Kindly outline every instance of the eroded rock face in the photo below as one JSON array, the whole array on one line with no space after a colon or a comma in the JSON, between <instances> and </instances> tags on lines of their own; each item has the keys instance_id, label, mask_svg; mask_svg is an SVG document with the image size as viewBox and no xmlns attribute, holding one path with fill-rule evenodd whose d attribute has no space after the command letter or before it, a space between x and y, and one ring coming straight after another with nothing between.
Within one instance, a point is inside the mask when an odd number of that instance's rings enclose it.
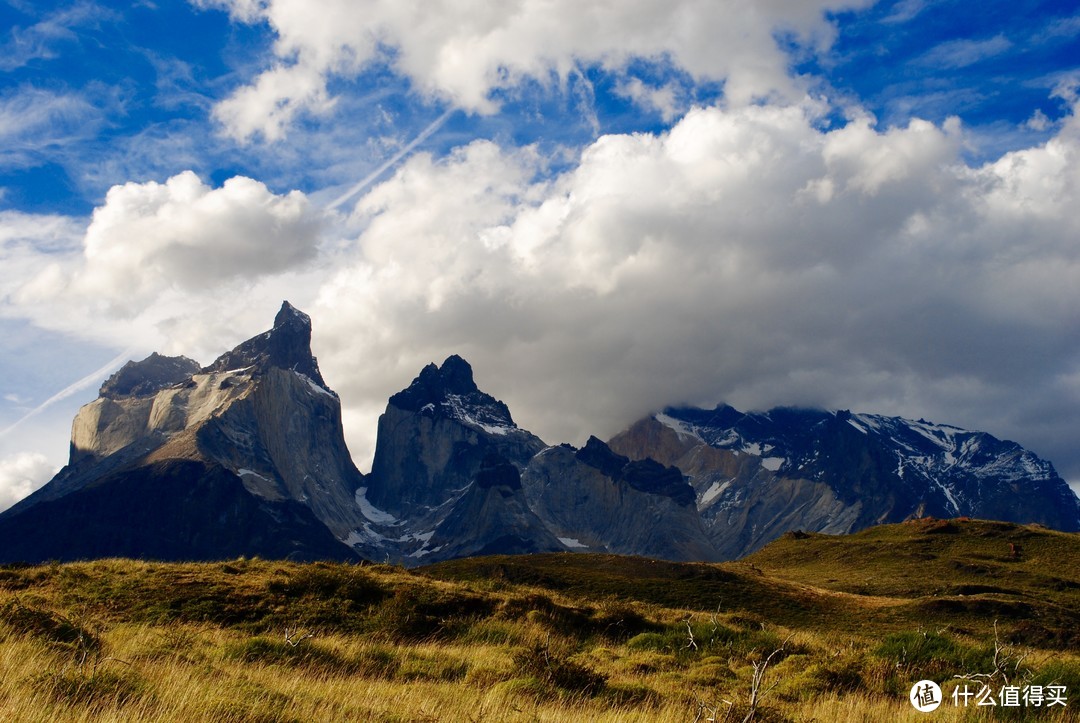
<instances>
[{"instance_id":1,"label":"eroded rock face","mask_svg":"<svg viewBox=\"0 0 1080 723\"><path fill-rule=\"evenodd\" d=\"M203 371L222 372L230 370L253 368L260 371L272 368L291 370L307 377L325 390L330 391L323 379L310 347L311 333L311 320L308 316L285 301L275 318L273 329L248 340L221 356Z\"/></svg>"},{"instance_id":2,"label":"eroded rock face","mask_svg":"<svg viewBox=\"0 0 1080 723\"><path fill-rule=\"evenodd\" d=\"M635 461L617 455L595 437L580 451L569 447L549 448L538 438L515 425L505 404L477 389L469 364L453 355L440 366L426 366L408 388L392 397L379 424L378 446L363 503L370 506L367 523L355 534L358 550L381 551L409 565L468 555L553 550L595 550L686 560L717 559L717 554L704 533L694 502L694 493L679 470L650 461Z\"/></svg>"},{"instance_id":3,"label":"eroded rock face","mask_svg":"<svg viewBox=\"0 0 1080 723\"><path fill-rule=\"evenodd\" d=\"M562 551L566 549L529 507L523 493L520 474L516 466L496 453L489 452L482 461L472 485L435 529L425 548L431 552L420 557L424 563L467 556L497 554L518 554Z\"/></svg>"},{"instance_id":4,"label":"eroded rock face","mask_svg":"<svg viewBox=\"0 0 1080 723\"><path fill-rule=\"evenodd\" d=\"M249 392L250 376L239 372L200 373L197 368L194 373L177 382L143 395L119 396L102 396L81 408L73 422L71 448L71 464L86 459L102 459L136 443L161 444L171 435L205 421L216 411L224 408Z\"/></svg>"},{"instance_id":5,"label":"eroded rock face","mask_svg":"<svg viewBox=\"0 0 1080 723\"><path fill-rule=\"evenodd\" d=\"M305 505L341 540L363 519L354 499L355 490L362 484L362 477L353 464L344 441L339 399L304 375L277 367L270 367L258 377L245 394L199 425L197 437L200 452L236 473L250 492L268 499L291 499Z\"/></svg>"}]
</instances>

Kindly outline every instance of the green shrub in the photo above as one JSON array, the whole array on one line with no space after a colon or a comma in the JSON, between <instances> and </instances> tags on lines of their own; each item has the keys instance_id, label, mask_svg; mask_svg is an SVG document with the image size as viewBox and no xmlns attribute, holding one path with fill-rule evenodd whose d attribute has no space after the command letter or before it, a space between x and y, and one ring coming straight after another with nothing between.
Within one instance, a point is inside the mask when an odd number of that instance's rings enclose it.
<instances>
[{"instance_id":1,"label":"green shrub","mask_svg":"<svg viewBox=\"0 0 1080 723\"><path fill-rule=\"evenodd\" d=\"M379 603L388 596L387 592L358 566L334 565L323 563L312 563L292 570L285 580L271 580L267 586L269 592L291 598L313 597L324 599L334 599L353 603L356 609Z\"/></svg>"},{"instance_id":2,"label":"green shrub","mask_svg":"<svg viewBox=\"0 0 1080 723\"><path fill-rule=\"evenodd\" d=\"M446 638L461 630L460 621L473 620L490 615L494 607L493 601L473 595L442 593L429 588L401 588L393 596L373 609L362 627L368 632L383 635L393 640L405 642Z\"/></svg>"},{"instance_id":3,"label":"green shrub","mask_svg":"<svg viewBox=\"0 0 1080 723\"><path fill-rule=\"evenodd\" d=\"M885 639L873 652L876 656L890 660L900 667L918 667L927 668L933 663L950 665L957 667L963 664L965 649L953 640L937 633L929 632L906 631L887 635Z\"/></svg>"},{"instance_id":4,"label":"green shrub","mask_svg":"<svg viewBox=\"0 0 1080 723\"><path fill-rule=\"evenodd\" d=\"M303 668L315 668L331 672L351 673L357 670L358 662L344 657L333 650L306 639L295 645L283 640L274 640L261 636L226 644L224 654L226 658L248 663L257 663L269 665L285 665Z\"/></svg>"},{"instance_id":5,"label":"green shrub","mask_svg":"<svg viewBox=\"0 0 1080 723\"><path fill-rule=\"evenodd\" d=\"M812 693L823 692L846 693L853 692L865 688L862 665L863 661L856 659L832 659L824 662L814 663L808 666L805 672L805 683L803 687L806 691Z\"/></svg>"},{"instance_id":6,"label":"green shrub","mask_svg":"<svg viewBox=\"0 0 1080 723\"><path fill-rule=\"evenodd\" d=\"M73 650L90 652L99 650L101 646L101 639L87 628L53 612L24 605L16 600L10 600L0 610L0 617L16 634L41 640Z\"/></svg>"},{"instance_id":7,"label":"green shrub","mask_svg":"<svg viewBox=\"0 0 1080 723\"><path fill-rule=\"evenodd\" d=\"M538 642L513 656L514 663L521 672L557 689L569 692L597 695L604 689L608 677L551 650L547 644Z\"/></svg>"},{"instance_id":8,"label":"green shrub","mask_svg":"<svg viewBox=\"0 0 1080 723\"><path fill-rule=\"evenodd\" d=\"M748 659L768 654L783 647L783 651L774 656L773 663L777 663L789 655L806 651L801 647L785 641L774 632L759 629L741 630L710 621L706 622L691 622L689 628L685 622L669 626L661 632L647 632L638 634L627 641L628 648L640 650L651 650L675 655L682 659L713 655L731 656Z\"/></svg>"},{"instance_id":9,"label":"green shrub","mask_svg":"<svg viewBox=\"0 0 1080 723\"><path fill-rule=\"evenodd\" d=\"M502 645L517 645L522 644L525 638L525 633L518 624L508 621L493 619L482 619L471 621L466 621L456 633L455 637L459 642L473 644Z\"/></svg>"}]
</instances>

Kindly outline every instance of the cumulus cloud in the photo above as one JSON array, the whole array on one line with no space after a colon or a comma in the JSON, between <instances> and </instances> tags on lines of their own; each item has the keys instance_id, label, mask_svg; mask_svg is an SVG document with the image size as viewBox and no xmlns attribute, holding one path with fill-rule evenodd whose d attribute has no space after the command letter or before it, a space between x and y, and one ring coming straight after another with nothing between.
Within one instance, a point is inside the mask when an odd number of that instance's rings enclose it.
<instances>
[{"instance_id":1,"label":"cumulus cloud","mask_svg":"<svg viewBox=\"0 0 1080 723\"><path fill-rule=\"evenodd\" d=\"M979 428L1023 441L1076 475L1080 468L1067 445L1047 430L1078 428L1080 325L1080 252L1074 243L1080 222L1071 208L1080 188L1078 122L1072 117L1052 141L974 168L961 161L962 130L956 120L940 126L916 120L904 127L880 130L866 117L824 132L813 105L695 108L666 133L604 136L585 149L576 168L549 179L537 154L477 141L440 160L417 155L355 206L361 258L323 285L314 309L317 352L353 415L349 438L360 461L370 453L376 411L426 363L456 352L473 362L482 387L507 400L519 421L552 442L613 433L639 416L667 404L729 402L744 408L799 404L902 414Z\"/></svg>"},{"instance_id":2,"label":"cumulus cloud","mask_svg":"<svg viewBox=\"0 0 1080 723\"><path fill-rule=\"evenodd\" d=\"M819 0L796 3L763 3L752 0L726 0L704 3L693 0L594 3L586 12L573 0L525 0L515 3L478 4L444 0L421 3L339 0L322 0L316 10L308 0L197 0L201 6L226 9L238 22L267 22L277 35L272 66L217 106L215 114L230 135L245 140L258 135L272 141L281 138L298 112L325 113L333 104L326 86L329 77L352 77L375 64L385 63L410 80L416 91L471 112L492 113L499 107L493 94L513 88L528 78L543 83L564 82L579 64L621 69L632 59L666 60L698 80L723 81L726 100L738 105L765 97L798 97L798 83L787 73L790 59L775 39L781 35L813 51L826 48L835 33L825 14L868 4L868 0Z\"/></svg>"},{"instance_id":3,"label":"cumulus cloud","mask_svg":"<svg viewBox=\"0 0 1080 723\"><path fill-rule=\"evenodd\" d=\"M0 459L0 511L4 510L42 486L58 471L43 454L24 452L8 456Z\"/></svg>"},{"instance_id":4,"label":"cumulus cloud","mask_svg":"<svg viewBox=\"0 0 1080 723\"><path fill-rule=\"evenodd\" d=\"M64 296L80 297L131 314L170 288L190 293L208 290L234 279L250 280L294 269L315 257L321 218L299 191L276 195L263 184L248 178L234 177L215 190L188 170L164 182L129 183L111 188L102 206L95 210L84 238L81 256L47 267L17 292L24 304Z\"/></svg>"}]
</instances>

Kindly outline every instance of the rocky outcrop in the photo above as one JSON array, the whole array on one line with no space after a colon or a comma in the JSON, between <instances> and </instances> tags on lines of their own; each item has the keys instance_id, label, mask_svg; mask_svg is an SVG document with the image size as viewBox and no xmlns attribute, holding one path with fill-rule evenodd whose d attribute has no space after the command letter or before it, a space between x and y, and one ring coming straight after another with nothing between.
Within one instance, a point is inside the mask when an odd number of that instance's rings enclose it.
<instances>
[{"instance_id":1,"label":"rocky outcrop","mask_svg":"<svg viewBox=\"0 0 1080 723\"><path fill-rule=\"evenodd\" d=\"M367 511L367 522L354 536L360 550L379 550L408 565L469 555L550 550L608 551L681 560L717 559L717 554L704 532L694 504L694 493L679 470L648 460L636 462L613 453L601 440L593 438L579 451L568 446L552 447L514 423L505 404L477 389L470 366L458 356L450 356L441 366L427 365L406 390L392 396L379 424L378 446L362 505Z\"/></svg>"},{"instance_id":2,"label":"rocky outcrop","mask_svg":"<svg viewBox=\"0 0 1080 723\"><path fill-rule=\"evenodd\" d=\"M496 453L488 453L482 461L474 482L437 527L417 558L424 562L477 555L510 554L562 551L567 549L551 532L530 508L522 491L520 472L516 466Z\"/></svg>"},{"instance_id":3,"label":"rocky outcrop","mask_svg":"<svg viewBox=\"0 0 1080 723\"><path fill-rule=\"evenodd\" d=\"M199 363L184 356L168 357L155 352L140 362L130 361L105 381L98 392L100 397L116 400L129 397L143 397L152 395L161 389L183 381L200 370Z\"/></svg>"}]
</instances>

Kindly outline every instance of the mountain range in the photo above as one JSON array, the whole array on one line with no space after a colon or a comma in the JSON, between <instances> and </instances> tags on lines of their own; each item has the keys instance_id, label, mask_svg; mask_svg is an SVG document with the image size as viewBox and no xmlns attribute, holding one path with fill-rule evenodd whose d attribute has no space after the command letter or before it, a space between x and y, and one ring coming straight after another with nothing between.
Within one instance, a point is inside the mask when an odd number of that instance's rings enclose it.
<instances>
[{"instance_id":1,"label":"mountain range","mask_svg":"<svg viewBox=\"0 0 1080 723\"><path fill-rule=\"evenodd\" d=\"M103 383L98 399L81 408L73 423L69 463L45 486L0 515L0 562L31 562L120 556L164 560L206 560L245 557L394 561L409 566L474 555L578 551L604 552L673 560L717 561L745 556L788 531L850 533L872 525L921 517L978 517L1080 531L1080 501L1050 464L1015 443L945 425L869 414L786 408L747 414L724 405L711 410L676 407L648 416L606 442L592 436L581 448L549 444L516 424L506 404L478 389L469 363L455 355L424 368L407 388L391 396L380 418L372 472L363 475L352 462L343 437L340 399L325 383L310 348L310 317L284 302L270 330L246 341L205 367L188 358L153 355L124 366Z\"/></svg>"}]
</instances>

